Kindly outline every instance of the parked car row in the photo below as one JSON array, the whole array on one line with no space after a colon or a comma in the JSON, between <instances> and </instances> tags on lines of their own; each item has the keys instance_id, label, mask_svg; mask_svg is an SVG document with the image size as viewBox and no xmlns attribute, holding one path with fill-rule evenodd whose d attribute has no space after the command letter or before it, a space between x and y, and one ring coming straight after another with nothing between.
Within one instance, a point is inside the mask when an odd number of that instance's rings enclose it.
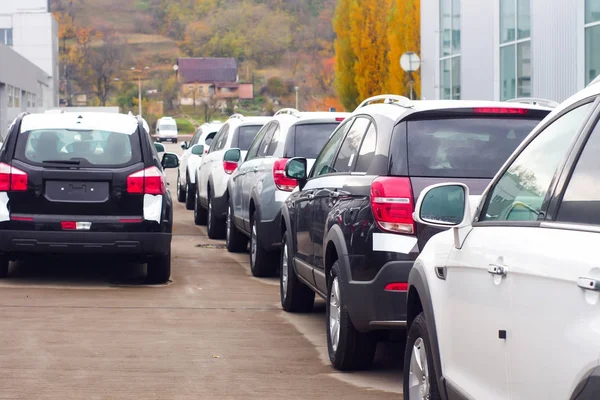
<instances>
[{"instance_id":1,"label":"parked car row","mask_svg":"<svg viewBox=\"0 0 600 400\"><path fill-rule=\"evenodd\" d=\"M215 215L214 185L197 177L196 207L214 216L211 238L221 238L224 217L227 248L234 253L249 250L252 274L261 278L279 273L281 306L286 312L311 312L317 294L326 301L326 335L330 361L339 371L369 368L378 342L394 331L406 331L404 396L413 399L509 398L562 398L599 389L600 376L596 308L600 298L600 271L591 261L596 256L592 242L599 229L594 205L600 202L594 181L594 135L600 110L599 83L554 109L541 99L519 99L509 102L455 101L415 101L389 94L366 99L352 114L317 114L285 110L264 122L245 154L234 145L215 156L227 188L219 193L219 208ZM213 170L204 160L197 170L198 177ZM552 364L551 375L539 371Z\"/></svg>"}]
</instances>

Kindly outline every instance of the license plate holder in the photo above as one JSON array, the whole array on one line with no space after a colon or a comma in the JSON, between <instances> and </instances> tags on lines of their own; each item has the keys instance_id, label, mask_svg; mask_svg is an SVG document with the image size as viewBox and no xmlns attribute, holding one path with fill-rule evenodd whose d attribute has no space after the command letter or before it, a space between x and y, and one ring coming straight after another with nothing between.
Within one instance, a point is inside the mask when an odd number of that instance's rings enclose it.
<instances>
[{"instance_id":1,"label":"license plate holder","mask_svg":"<svg viewBox=\"0 0 600 400\"><path fill-rule=\"evenodd\" d=\"M70 181L46 181L45 186L45 198L50 201L55 202L67 202L90 203L102 203L107 201L109 197L109 182L92 182Z\"/></svg>"}]
</instances>

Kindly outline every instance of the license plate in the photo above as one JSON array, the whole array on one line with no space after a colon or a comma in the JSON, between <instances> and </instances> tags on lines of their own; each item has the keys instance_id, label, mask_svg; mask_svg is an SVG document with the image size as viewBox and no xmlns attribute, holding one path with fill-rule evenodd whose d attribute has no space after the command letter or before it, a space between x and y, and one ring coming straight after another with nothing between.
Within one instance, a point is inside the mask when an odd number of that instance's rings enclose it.
<instances>
[{"instance_id":1,"label":"license plate","mask_svg":"<svg viewBox=\"0 0 600 400\"><path fill-rule=\"evenodd\" d=\"M47 181L45 185L45 196L49 201L58 202L67 202L100 203L107 201L109 197L109 182L88 182L66 181Z\"/></svg>"}]
</instances>

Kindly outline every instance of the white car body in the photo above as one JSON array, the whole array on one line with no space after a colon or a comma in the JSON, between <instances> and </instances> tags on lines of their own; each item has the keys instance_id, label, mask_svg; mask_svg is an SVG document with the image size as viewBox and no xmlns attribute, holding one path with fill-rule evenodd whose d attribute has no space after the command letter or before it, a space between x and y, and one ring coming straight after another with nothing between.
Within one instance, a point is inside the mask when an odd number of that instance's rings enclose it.
<instances>
[{"instance_id":1,"label":"white car body","mask_svg":"<svg viewBox=\"0 0 600 400\"><path fill-rule=\"evenodd\" d=\"M176 143L178 138L178 130L176 122L172 117L162 117L157 121L156 128L156 137L159 142L166 141L170 141Z\"/></svg>"},{"instance_id":2,"label":"white car body","mask_svg":"<svg viewBox=\"0 0 600 400\"><path fill-rule=\"evenodd\" d=\"M433 237L420 254L410 274L408 304L418 295L430 335L431 349L440 360L440 371L429 377L443 376L437 387L457 396L451 398L502 400L597 398L600 387L600 248L596 247L600 237L600 224L584 218L596 201L587 199L598 196L598 164L584 163L596 154L593 139L600 140L600 125L597 121L600 84L595 84L577 94L557 108L534 130L501 169L484 194L477 208L467 196L463 222ZM432 190L440 187L459 186L468 194L466 185L449 183L431 186L423 191L417 203L414 216L419 222L436 227L445 226L438 220L423 220L420 216L423 204ZM568 190L579 182L582 190ZM417 309L412 316L409 309L409 330ZM416 353L409 341L406 349ZM577 175L579 166L584 170Z\"/></svg>"},{"instance_id":3,"label":"white car body","mask_svg":"<svg viewBox=\"0 0 600 400\"><path fill-rule=\"evenodd\" d=\"M179 178L179 183L182 187L189 188L193 191L194 189L196 173L195 172L202 163L202 157L192 153L192 147L196 145L204 145L204 155L208 154L210 147L210 143L222 126L222 123L205 123L198 129L188 144L187 142L182 142L183 151L180 157Z\"/></svg>"}]
</instances>

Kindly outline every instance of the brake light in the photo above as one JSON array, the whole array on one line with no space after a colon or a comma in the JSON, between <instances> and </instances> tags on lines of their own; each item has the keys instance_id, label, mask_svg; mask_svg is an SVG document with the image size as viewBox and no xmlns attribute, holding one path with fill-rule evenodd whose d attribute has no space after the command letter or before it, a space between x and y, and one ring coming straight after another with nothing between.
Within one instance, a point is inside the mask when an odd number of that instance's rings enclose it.
<instances>
[{"instance_id":1,"label":"brake light","mask_svg":"<svg viewBox=\"0 0 600 400\"><path fill-rule=\"evenodd\" d=\"M225 173L230 174L231 174L236 170L238 165L236 162L224 161L223 164L223 166Z\"/></svg>"},{"instance_id":2,"label":"brake light","mask_svg":"<svg viewBox=\"0 0 600 400\"><path fill-rule=\"evenodd\" d=\"M336 117L335 120L337 122L341 122L345 120L345 118L343 117Z\"/></svg>"},{"instance_id":3,"label":"brake light","mask_svg":"<svg viewBox=\"0 0 600 400\"><path fill-rule=\"evenodd\" d=\"M409 178L388 177L379 177L374 180L371 186L371 206L373 215L376 222L381 229L394 233L411 234L415 234L415 223L412 214L414 210L414 200L411 183Z\"/></svg>"},{"instance_id":4,"label":"brake light","mask_svg":"<svg viewBox=\"0 0 600 400\"><path fill-rule=\"evenodd\" d=\"M524 115L529 113L529 109L517 108L493 108L489 107L487 108L474 108L473 111L474 113L491 114L503 114Z\"/></svg>"},{"instance_id":5,"label":"brake light","mask_svg":"<svg viewBox=\"0 0 600 400\"><path fill-rule=\"evenodd\" d=\"M27 173L16 168L10 165L4 163L0 163L0 191L26 191L28 186L28 177Z\"/></svg>"},{"instance_id":6,"label":"brake light","mask_svg":"<svg viewBox=\"0 0 600 400\"><path fill-rule=\"evenodd\" d=\"M394 283L390 283L386 285L384 290L387 291L407 291L408 289L408 283L404 282L396 282Z\"/></svg>"},{"instance_id":7,"label":"brake light","mask_svg":"<svg viewBox=\"0 0 600 400\"><path fill-rule=\"evenodd\" d=\"M127 192L133 194L150 194L157 195L166 193L166 186L163 175L157 167L151 167L132 174L127 177Z\"/></svg>"},{"instance_id":8,"label":"brake light","mask_svg":"<svg viewBox=\"0 0 600 400\"><path fill-rule=\"evenodd\" d=\"M273 166L273 176L274 182L276 186L279 190L286 191L293 191L298 184L297 180L289 178L285 176L285 168L289 159L284 158L276 160Z\"/></svg>"},{"instance_id":9,"label":"brake light","mask_svg":"<svg viewBox=\"0 0 600 400\"><path fill-rule=\"evenodd\" d=\"M62 229L65 230L76 230L77 228L77 223L74 221L62 221L61 224Z\"/></svg>"}]
</instances>

